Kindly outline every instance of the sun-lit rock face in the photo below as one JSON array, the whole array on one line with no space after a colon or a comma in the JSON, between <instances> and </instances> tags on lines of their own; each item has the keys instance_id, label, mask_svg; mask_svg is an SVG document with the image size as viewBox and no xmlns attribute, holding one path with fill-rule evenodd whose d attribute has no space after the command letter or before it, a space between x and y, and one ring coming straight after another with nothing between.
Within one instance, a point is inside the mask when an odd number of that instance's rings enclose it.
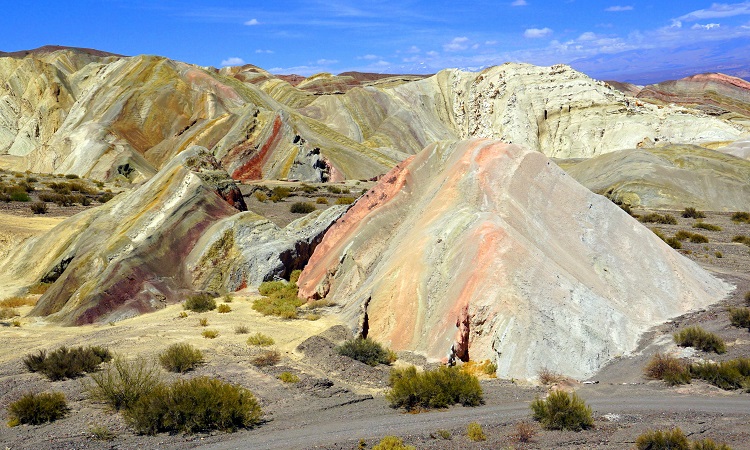
<instances>
[{"instance_id":1,"label":"sun-lit rock face","mask_svg":"<svg viewBox=\"0 0 750 450\"><path fill-rule=\"evenodd\" d=\"M301 295L307 298L325 297L341 305L341 314L350 326L398 350L414 350L431 358L492 359L498 366L499 377L533 378L542 366L578 378L588 377L612 358L635 351L639 337L652 326L690 310L703 307L722 298L730 288L675 251L606 198L591 193L539 152L487 140L436 143L398 165L334 224L314 253L299 281Z\"/></svg>"},{"instance_id":2,"label":"sun-lit rock face","mask_svg":"<svg viewBox=\"0 0 750 450\"><path fill-rule=\"evenodd\" d=\"M695 107L712 114L720 114L728 112L733 112L750 117L750 82L739 78L717 73L708 73L695 75L678 80L674 80L646 86L637 94L638 98L665 103L670 103Z\"/></svg>"},{"instance_id":3,"label":"sun-lit rock face","mask_svg":"<svg viewBox=\"0 0 750 450\"><path fill-rule=\"evenodd\" d=\"M0 165L18 170L77 174L99 179L111 179L122 175L133 181L147 180L176 155L192 145L204 146L212 152L236 179L287 178L321 181L336 177L371 178L389 170L396 162L390 155L356 143L297 113L294 107L305 103L309 94L294 88L264 71L250 67L233 71L202 68L156 56L119 57L103 56L67 49L40 54L32 53L24 57L0 57L0 113ZM277 95L288 104L277 101L269 93Z\"/></svg>"},{"instance_id":4,"label":"sun-lit rock face","mask_svg":"<svg viewBox=\"0 0 750 450\"><path fill-rule=\"evenodd\" d=\"M293 270L302 267L327 228L347 207L340 206L299 220L282 229L246 209L242 196L234 182L205 148L191 147L177 156L147 182L132 191L121 194L102 206L85 211L66 220L47 233L28 242L5 261L0 261L0 271L23 285L31 285L41 280L53 283L30 314L68 325L112 321L155 310L184 299L190 292L206 290L217 292L237 290L279 276L287 276Z\"/></svg>"},{"instance_id":5,"label":"sun-lit rock face","mask_svg":"<svg viewBox=\"0 0 750 450\"><path fill-rule=\"evenodd\" d=\"M740 127L686 108L642 103L604 83L592 79L564 65L548 67L509 63L476 73L450 69L423 80L407 83L391 89L364 88L350 90L345 95L321 97L300 111L354 140L374 148L388 147L407 153L416 153L426 145L441 139L491 138L522 145L554 157L587 157L627 148L634 148L644 141L686 143L735 140L744 132Z\"/></svg>"},{"instance_id":6,"label":"sun-lit rock face","mask_svg":"<svg viewBox=\"0 0 750 450\"><path fill-rule=\"evenodd\" d=\"M639 207L680 210L689 206L703 210L718 211L733 211L750 210L750 161L734 155L727 151L716 151L694 146L673 146L625 150L606 154L585 160L572 162L561 161L561 166L574 178L592 191L607 195L613 200Z\"/></svg>"}]
</instances>

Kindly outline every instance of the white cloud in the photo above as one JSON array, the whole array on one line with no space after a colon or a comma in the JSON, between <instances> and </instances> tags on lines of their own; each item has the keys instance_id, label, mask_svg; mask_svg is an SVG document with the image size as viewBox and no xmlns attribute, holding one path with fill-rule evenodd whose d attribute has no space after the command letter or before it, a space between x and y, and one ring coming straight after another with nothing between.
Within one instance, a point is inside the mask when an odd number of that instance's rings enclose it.
<instances>
[{"instance_id":1,"label":"white cloud","mask_svg":"<svg viewBox=\"0 0 750 450\"><path fill-rule=\"evenodd\" d=\"M416 46L411 46L410 48L405 51L408 53L418 53L422 50Z\"/></svg>"},{"instance_id":2,"label":"white cloud","mask_svg":"<svg viewBox=\"0 0 750 450\"><path fill-rule=\"evenodd\" d=\"M435 57L439 55L439 53L435 51L428 51L426 54L431 57Z\"/></svg>"},{"instance_id":3,"label":"white cloud","mask_svg":"<svg viewBox=\"0 0 750 450\"><path fill-rule=\"evenodd\" d=\"M713 3L710 8L697 10L677 18L678 21L695 21L703 19L722 18L731 17L739 15L750 15L750 2L743 2L739 3L731 4Z\"/></svg>"},{"instance_id":4,"label":"white cloud","mask_svg":"<svg viewBox=\"0 0 750 450\"><path fill-rule=\"evenodd\" d=\"M551 29L546 27L541 29L537 28L531 28L524 31L524 37L529 38L542 38L550 35L554 31Z\"/></svg>"},{"instance_id":5,"label":"white cloud","mask_svg":"<svg viewBox=\"0 0 750 450\"><path fill-rule=\"evenodd\" d=\"M526 0L516 0L511 3L511 6L527 6L528 2L527 4Z\"/></svg>"},{"instance_id":6,"label":"white cloud","mask_svg":"<svg viewBox=\"0 0 750 450\"><path fill-rule=\"evenodd\" d=\"M631 11L634 9L633 6L612 6L605 9L605 11L610 12L616 12Z\"/></svg>"},{"instance_id":7,"label":"white cloud","mask_svg":"<svg viewBox=\"0 0 750 450\"><path fill-rule=\"evenodd\" d=\"M586 32L579 36L578 40L581 41L592 41L596 39L597 37L596 33L590 32Z\"/></svg>"},{"instance_id":8,"label":"white cloud","mask_svg":"<svg viewBox=\"0 0 750 450\"><path fill-rule=\"evenodd\" d=\"M261 23L256 19L254 18L245 22L244 21L244 25L249 26L259 25Z\"/></svg>"},{"instance_id":9,"label":"white cloud","mask_svg":"<svg viewBox=\"0 0 750 450\"><path fill-rule=\"evenodd\" d=\"M321 65L328 65L335 64L339 62L338 60L320 59L319 58L316 62L316 64Z\"/></svg>"},{"instance_id":10,"label":"white cloud","mask_svg":"<svg viewBox=\"0 0 750 450\"><path fill-rule=\"evenodd\" d=\"M237 66L244 65L245 61L241 58L237 57L230 57L226 59L221 61L221 65L222 67L227 66Z\"/></svg>"},{"instance_id":11,"label":"white cloud","mask_svg":"<svg viewBox=\"0 0 750 450\"><path fill-rule=\"evenodd\" d=\"M673 19L671 24L670 27L671 28L682 28L682 22L679 20Z\"/></svg>"},{"instance_id":12,"label":"white cloud","mask_svg":"<svg viewBox=\"0 0 750 450\"><path fill-rule=\"evenodd\" d=\"M364 60L374 60L379 59L379 56L372 54L366 54L368 55L358 56L357 59Z\"/></svg>"},{"instance_id":13,"label":"white cloud","mask_svg":"<svg viewBox=\"0 0 750 450\"><path fill-rule=\"evenodd\" d=\"M256 48L255 53L260 54L273 54L274 52L274 51L266 49L257 49Z\"/></svg>"},{"instance_id":14,"label":"white cloud","mask_svg":"<svg viewBox=\"0 0 750 450\"><path fill-rule=\"evenodd\" d=\"M709 23L704 25L698 24L696 23L690 28L695 30L700 29L710 30L715 28L719 28L721 24L715 23Z\"/></svg>"},{"instance_id":15,"label":"white cloud","mask_svg":"<svg viewBox=\"0 0 750 450\"><path fill-rule=\"evenodd\" d=\"M496 45L499 42L495 40L487 40L489 41L485 41L485 45L490 46Z\"/></svg>"},{"instance_id":16,"label":"white cloud","mask_svg":"<svg viewBox=\"0 0 750 450\"><path fill-rule=\"evenodd\" d=\"M458 51L464 50L468 48L468 43L469 39L466 37L456 37L449 43L444 45L443 47L445 51L453 52Z\"/></svg>"}]
</instances>

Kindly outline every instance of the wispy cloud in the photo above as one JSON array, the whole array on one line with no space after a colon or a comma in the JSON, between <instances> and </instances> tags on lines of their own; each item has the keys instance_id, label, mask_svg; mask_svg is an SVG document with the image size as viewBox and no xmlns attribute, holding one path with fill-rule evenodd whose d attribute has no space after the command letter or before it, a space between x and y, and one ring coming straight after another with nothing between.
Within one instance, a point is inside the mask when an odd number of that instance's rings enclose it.
<instances>
[{"instance_id":1,"label":"wispy cloud","mask_svg":"<svg viewBox=\"0 0 750 450\"><path fill-rule=\"evenodd\" d=\"M528 4L526 0L516 0L512 2L511 5L512 6L516 7L517 6L527 6Z\"/></svg>"},{"instance_id":2,"label":"wispy cloud","mask_svg":"<svg viewBox=\"0 0 750 450\"><path fill-rule=\"evenodd\" d=\"M222 67L229 66L238 66L243 65L246 63L245 62L242 58L238 57L230 57L221 61L221 65Z\"/></svg>"},{"instance_id":3,"label":"wispy cloud","mask_svg":"<svg viewBox=\"0 0 750 450\"><path fill-rule=\"evenodd\" d=\"M694 11L679 17L674 20L681 21L695 21L705 19L723 18L741 15L750 15L750 2L740 2L742 3L729 4L713 3L710 8L702 9Z\"/></svg>"},{"instance_id":4,"label":"wispy cloud","mask_svg":"<svg viewBox=\"0 0 750 450\"><path fill-rule=\"evenodd\" d=\"M547 27L543 28L532 28L524 30L524 37L529 38L541 38L546 37L552 34L553 30Z\"/></svg>"},{"instance_id":5,"label":"wispy cloud","mask_svg":"<svg viewBox=\"0 0 750 450\"><path fill-rule=\"evenodd\" d=\"M631 11L635 8L632 6L612 6L604 9L606 10L604 11L611 12L618 12Z\"/></svg>"},{"instance_id":6,"label":"wispy cloud","mask_svg":"<svg viewBox=\"0 0 750 450\"><path fill-rule=\"evenodd\" d=\"M465 50L470 46L468 44L469 40L467 37L456 37L446 44L442 46L444 50L450 52L455 52Z\"/></svg>"},{"instance_id":7,"label":"wispy cloud","mask_svg":"<svg viewBox=\"0 0 750 450\"><path fill-rule=\"evenodd\" d=\"M244 25L249 26L253 26L258 25L261 23L256 19L254 18L244 22Z\"/></svg>"},{"instance_id":8,"label":"wispy cloud","mask_svg":"<svg viewBox=\"0 0 750 450\"><path fill-rule=\"evenodd\" d=\"M319 65L330 65L338 63L340 61L333 59L319 59L315 62Z\"/></svg>"},{"instance_id":9,"label":"wispy cloud","mask_svg":"<svg viewBox=\"0 0 750 450\"><path fill-rule=\"evenodd\" d=\"M274 52L273 50L265 49L256 49L255 52L257 54L274 54Z\"/></svg>"},{"instance_id":10,"label":"wispy cloud","mask_svg":"<svg viewBox=\"0 0 750 450\"><path fill-rule=\"evenodd\" d=\"M368 54L360 56L359 56L355 59L364 60L375 60L379 59L379 56L372 54Z\"/></svg>"},{"instance_id":11,"label":"wispy cloud","mask_svg":"<svg viewBox=\"0 0 750 450\"><path fill-rule=\"evenodd\" d=\"M720 24L716 23L709 23L704 25L696 23L691 28L691 29L698 30L698 29L709 30L720 27Z\"/></svg>"}]
</instances>

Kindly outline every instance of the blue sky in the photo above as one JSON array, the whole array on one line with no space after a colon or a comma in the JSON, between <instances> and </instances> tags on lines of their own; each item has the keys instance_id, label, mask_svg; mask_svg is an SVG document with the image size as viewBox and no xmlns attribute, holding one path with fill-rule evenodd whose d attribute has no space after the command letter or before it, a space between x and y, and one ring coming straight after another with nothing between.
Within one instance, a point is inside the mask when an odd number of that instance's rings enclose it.
<instances>
[{"instance_id":1,"label":"blue sky","mask_svg":"<svg viewBox=\"0 0 750 450\"><path fill-rule=\"evenodd\" d=\"M155 54L205 66L239 65L247 62L277 73L295 73L306 75L323 71L335 73L351 70L391 73L431 73L450 66L473 70L510 61L548 65L566 62L596 78L636 81L706 71L733 71L741 76L750 77L750 1L719 3L707 1L548 0L458 1L387 0L279 1L213 1L71 0L67 2L37 1L6 2L0 21L0 50L9 51L33 48L47 44L89 47L128 55Z\"/></svg>"}]
</instances>

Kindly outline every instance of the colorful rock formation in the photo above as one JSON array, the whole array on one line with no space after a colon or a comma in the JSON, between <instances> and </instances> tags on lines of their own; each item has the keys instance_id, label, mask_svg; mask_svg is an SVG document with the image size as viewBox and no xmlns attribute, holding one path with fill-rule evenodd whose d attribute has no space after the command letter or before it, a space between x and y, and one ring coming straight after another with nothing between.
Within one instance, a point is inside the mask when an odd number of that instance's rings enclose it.
<instances>
[{"instance_id":1,"label":"colorful rock formation","mask_svg":"<svg viewBox=\"0 0 750 450\"><path fill-rule=\"evenodd\" d=\"M651 101L668 104L676 104L694 107L702 110L710 114L719 115L732 111L750 118L750 82L734 77L717 73L709 73L695 75L678 80L668 81L646 86L636 96Z\"/></svg>"},{"instance_id":2,"label":"colorful rock formation","mask_svg":"<svg viewBox=\"0 0 750 450\"><path fill-rule=\"evenodd\" d=\"M329 230L300 277L300 294L310 299L324 297L341 305L341 315L352 328L398 350L414 350L434 359L492 359L498 366L499 377L532 378L543 366L570 376L584 379L614 357L634 351L641 334L654 325L693 309L703 307L726 295L729 286L707 274L605 198L591 193L540 153L488 140L436 143L394 168Z\"/></svg>"}]
</instances>

